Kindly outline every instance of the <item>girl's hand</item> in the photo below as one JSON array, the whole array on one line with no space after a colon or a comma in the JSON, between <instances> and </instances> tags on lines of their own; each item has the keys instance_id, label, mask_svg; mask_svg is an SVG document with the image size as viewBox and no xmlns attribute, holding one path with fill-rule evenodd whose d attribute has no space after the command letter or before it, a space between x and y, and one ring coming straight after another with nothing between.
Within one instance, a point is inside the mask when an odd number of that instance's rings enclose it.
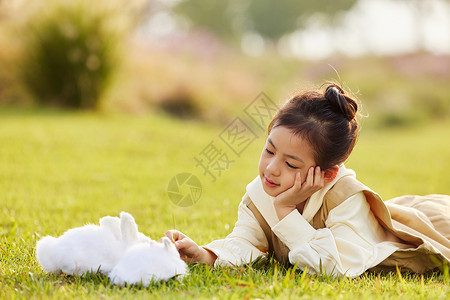
<instances>
[{"instance_id":1,"label":"girl's hand","mask_svg":"<svg viewBox=\"0 0 450 300\"><path fill-rule=\"evenodd\" d=\"M311 167L308 171L306 179L302 185L301 174L297 172L293 186L287 190L275 197L274 204L275 209L277 213L279 220L281 220L290 213L297 208L297 205L304 203L312 194L324 187L325 182L324 175L324 171L321 171L319 166L315 167Z\"/></svg>"},{"instance_id":2,"label":"girl's hand","mask_svg":"<svg viewBox=\"0 0 450 300\"><path fill-rule=\"evenodd\" d=\"M209 264L213 264L217 257L214 253L210 252L210 251L198 246L194 241L182 233L176 230L168 230L165 234L174 244L180 255L180 258L188 263L193 262L199 262Z\"/></svg>"}]
</instances>

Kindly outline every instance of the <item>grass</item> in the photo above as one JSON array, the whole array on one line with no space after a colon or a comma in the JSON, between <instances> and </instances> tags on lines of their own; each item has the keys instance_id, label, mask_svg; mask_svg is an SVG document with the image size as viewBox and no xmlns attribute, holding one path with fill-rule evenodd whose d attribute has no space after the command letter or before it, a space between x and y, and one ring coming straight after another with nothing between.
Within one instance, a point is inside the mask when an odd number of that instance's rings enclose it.
<instances>
[{"instance_id":1,"label":"grass","mask_svg":"<svg viewBox=\"0 0 450 300\"><path fill-rule=\"evenodd\" d=\"M180 229L201 244L223 237L230 232L236 219L237 206L245 190L245 185L254 178L260 151L264 141L264 133L259 130L257 139L239 156L231 156L234 161L214 183L196 167L194 159L212 140L220 146L218 136L223 127L192 121L182 121L153 113L136 117L119 115L45 110L19 111L0 107L0 299L51 298L55 299L74 298L88 299L109 298L240 298L341 298L345 299L404 298L448 298L450 293L448 273L375 275L365 274L355 279L335 278L319 275L312 276L274 262L256 263L246 267L213 269L207 266L191 265L189 276L164 283L156 283L147 288L134 286L121 288L112 285L108 279L97 274L90 274L80 277L44 274L33 256L36 243L43 235L60 235L67 229L89 223L96 223L100 217L107 215L117 216L122 210L133 214L139 226L139 230L154 239L161 237L168 228ZM425 123L418 127L376 130L369 126L362 131L359 142L346 166L356 170L360 180L377 191L386 199L404 194L450 193L447 171L450 167L450 142L447 137L450 124L449 119L434 123ZM190 172L198 175L203 187L201 199L195 205L183 208L174 205L167 196L167 185L171 178L180 172Z\"/></svg>"}]
</instances>

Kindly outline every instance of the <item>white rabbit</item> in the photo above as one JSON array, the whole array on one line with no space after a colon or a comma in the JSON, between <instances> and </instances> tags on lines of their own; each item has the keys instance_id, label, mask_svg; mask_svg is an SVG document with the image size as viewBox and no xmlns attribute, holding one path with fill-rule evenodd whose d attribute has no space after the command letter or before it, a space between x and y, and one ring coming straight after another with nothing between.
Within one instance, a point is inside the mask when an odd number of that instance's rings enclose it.
<instances>
[{"instance_id":1,"label":"white rabbit","mask_svg":"<svg viewBox=\"0 0 450 300\"><path fill-rule=\"evenodd\" d=\"M175 245L165 236L160 244L154 241L138 244L131 247L127 250L123 257L113 269L109 275L109 277L114 283L122 286L126 283L131 284L142 284L146 287L153 281L157 281L162 280L166 281L171 278L178 275L186 275L187 265L180 257Z\"/></svg>"},{"instance_id":2,"label":"white rabbit","mask_svg":"<svg viewBox=\"0 0 450 300\"><path fill-rule=\"evenodd\" d=\"M137 226L133 217L129 213L121 212L120 218L108 216L100 219L100 226L94 225L87 225L83 227L75 228L66 231L62 236L55 238L51 236L47 236L38 241L36 249L36 255L39 262L45 271L53 273L58 273L62 272L71 275L76 275L85 273L89 271L99 271L106 275L111 271L124 254L127 248L137 243L150 242L150 238L138 232Z\"/></svg>"}]
</instances>

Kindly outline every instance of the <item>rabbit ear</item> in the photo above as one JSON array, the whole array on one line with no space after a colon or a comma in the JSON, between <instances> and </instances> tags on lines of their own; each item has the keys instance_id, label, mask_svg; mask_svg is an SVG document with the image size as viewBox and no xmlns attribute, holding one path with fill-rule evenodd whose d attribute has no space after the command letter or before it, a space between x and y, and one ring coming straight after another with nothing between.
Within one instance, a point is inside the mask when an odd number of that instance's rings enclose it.
<instances>
[{"instance_id":1,"label":"rabbit ear","mask_svg":"<svg viewBox=\"0 0 450 300\"><path fill-rule=\"evenodd\" d=\"M138 237L138 229L134 219L131 215L125 212L121 212L120 215L120 227L123 241L136 241Z\"/></svg>"},{"instance_id":2,"label":"rabbit ear","mask_svg":"<svg viewBox=\"0 0 450 300\"><path fill-rule=\"evenodd\" d=\"M170 249L172 247L172 243L167 237L163 237L161 241L162 241L163 244L166 249Z\"/></svg>"},{"instance_id":3,"label":"rabbit ear","mask_svg":"<svg viewBox=\"0 0 450 300\"><path fill-rule=\"evenodd\" d=\"M116 217L107 216L102 218L101 218L99 222L100 223L100 227L105 228L111 231L115 237L115 238L120 239L121 239L121 230L120 225L121 227L120 220L120 219Z\"/></svg>"}]
</instances>

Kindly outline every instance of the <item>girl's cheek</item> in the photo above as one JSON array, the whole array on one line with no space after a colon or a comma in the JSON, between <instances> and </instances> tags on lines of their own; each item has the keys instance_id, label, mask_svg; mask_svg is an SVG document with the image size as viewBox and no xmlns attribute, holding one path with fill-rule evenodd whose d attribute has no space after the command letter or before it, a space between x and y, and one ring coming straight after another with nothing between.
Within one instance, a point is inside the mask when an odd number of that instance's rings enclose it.
<instances>
[{"instance_id":1,"label":"girl's cheek","mask_svg":"<svg viewBox=\"0 0 450 300\"><path fill-rule=\"evenodd\" d=\"M287 190L293 187L295 183L295 174L298 172L296 172L292 174L289 174L289 178L286 178L285 183L286 184L282 185L285 191L286 190Z\"/></svg>"},{"instance_id":2,"label":"girl's cheek","mask_svg":"<svg viewBox=\"0 0 450 300\"><path fill-rule=\"evenodd\" d=\"M265 168L267 167L267 163L266 161L262 156L259 162L259 166L258 164L259 171L264 172Z\"/></svg>"},{"instance_id":3,"label":"girl's cheek","mask_svg":"<svg viewBox=\"0 0 450 300\"><path fill-rule=\"evenodd\" d=\"M299 172L301 177L301 183L303 184L306 180L307 170L302 169L302 170L297 171L296 173Z\"/></svg>"}]
</instances>

